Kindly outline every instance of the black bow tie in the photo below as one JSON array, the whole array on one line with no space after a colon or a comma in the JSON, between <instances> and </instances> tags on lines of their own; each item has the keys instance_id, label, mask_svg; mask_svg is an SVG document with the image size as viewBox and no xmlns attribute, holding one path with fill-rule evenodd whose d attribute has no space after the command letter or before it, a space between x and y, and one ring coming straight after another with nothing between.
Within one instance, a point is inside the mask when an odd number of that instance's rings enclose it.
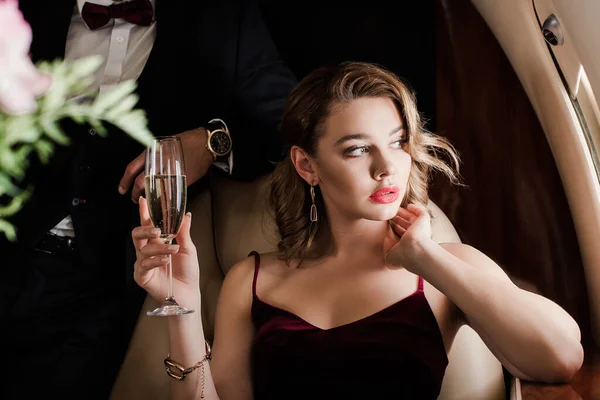
<instances>
[{"instance_id":1,"label":"black bow tie","mask_svg":"<svg viewBox=\"0 0 600 400\"><path fill-rule=\"evenodd\" d=\"M94 30L106 25L112 18L120 18L126 21L137 25L148 26L153 22L153 7L149 0L131 0L133 1L115 3L107 6L86 2L82 8L81 15L90 30Z\"/></svg>"}]
</instances>

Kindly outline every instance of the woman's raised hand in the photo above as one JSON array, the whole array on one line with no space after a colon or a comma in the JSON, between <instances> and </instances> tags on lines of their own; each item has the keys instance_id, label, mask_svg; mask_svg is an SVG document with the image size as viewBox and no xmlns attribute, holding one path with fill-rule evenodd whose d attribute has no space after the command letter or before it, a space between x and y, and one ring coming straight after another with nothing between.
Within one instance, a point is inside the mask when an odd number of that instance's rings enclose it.
<instances>
[{"instance_id":1,"label":"woman's raised hand","mask_svg":"<svg viewBox=\"0 0 600 400\"><path fill-rule=\"evenodd\" d=\"M141 225L132 230L132 237L136 252L136 261L134 267L134 278L137 284L144 289L157 301L163 302L167 295L169 282L167 269L168 263L168 255L172 254L173 292L177 294L178 302L183 305L188 301L196 301L199 291L199 267L196 248L190 237L191 213L186 214L180 230L172 245L167 245L160 238L160 229L154 228L150 219L146 198L140 197L139 202L139 208ZM197 307L194 303L191 307Z\"/></svg>"}]
</instances>

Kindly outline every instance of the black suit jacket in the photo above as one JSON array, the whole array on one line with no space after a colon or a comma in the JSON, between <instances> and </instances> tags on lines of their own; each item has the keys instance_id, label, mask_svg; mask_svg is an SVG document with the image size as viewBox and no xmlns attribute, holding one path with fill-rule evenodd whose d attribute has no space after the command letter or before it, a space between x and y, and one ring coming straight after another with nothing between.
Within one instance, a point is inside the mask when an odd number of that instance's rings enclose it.
<instances>
[{"instance_id":1,"label":"black suit jacket","mask_svg":"<svg viewBox=\"0 0 600 400\"><path fill-rule=\"evenodd\" d=\"M228 123L233 141L234 165L232 179L250 179L268 171L284 149L276 128L284 108L286 97L296 83L296 78L280 58L256 5L250 3L189 1L157 0L156 9L157 36L147 63L138 81L139 108L146 110L151 132L156 136L176 134L202 125L212 118L222 118ZM72 216L80 252L87 266L113 278L116 274L131 282L131 267L124 269L126 248L131 245L131 228L138 223L138 210L129 195L118 195L117 186L127 164L143 151L144 147L110 125L108 137L95 136L89 127L64 120L63 127L73 141L68 147L57 146L50 165L41 165L34 156L27 172L27 183L34 186L34 196L17 215L9 220L17 227L18 243L10 243L0 234L0 251L8 268L21 268L19 262L23 251L30 248L50 229L68 214ZM32 58L35 62L64 57L65 44L71 16L76 3L72 0L47 1L20 0L20 8L33 29Z\"/></svg>"}]
</instances>

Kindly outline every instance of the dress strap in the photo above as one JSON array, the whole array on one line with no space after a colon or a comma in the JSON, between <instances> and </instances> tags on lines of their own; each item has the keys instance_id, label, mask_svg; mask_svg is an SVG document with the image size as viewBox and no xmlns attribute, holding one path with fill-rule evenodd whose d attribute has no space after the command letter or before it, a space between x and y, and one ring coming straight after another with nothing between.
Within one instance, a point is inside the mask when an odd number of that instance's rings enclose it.
<instances>
[{"instance_id":1,"label":"dress strap","mask_svg":"<svg viewBox=\"0 0 600 400\"><path fill-rule=\"evenodd\" d=\"M258 252L254 251L251 251L248 256L254 255L255 259L254 276L253 278L252 291L253 298L256 298L256 289L258 274L260 266L260 256Z\"/></svg>"},{"instance_id":2,"label":"dress strap","mask_svg":"<svg viewBox=\"0 0 600 400\"><path fill-rule=\"evenodd\" d=\"M420 276L419 275L418 286L418 292L422 292L424 288L424 281L422 277Z\"/></svg>"}]
</instances>

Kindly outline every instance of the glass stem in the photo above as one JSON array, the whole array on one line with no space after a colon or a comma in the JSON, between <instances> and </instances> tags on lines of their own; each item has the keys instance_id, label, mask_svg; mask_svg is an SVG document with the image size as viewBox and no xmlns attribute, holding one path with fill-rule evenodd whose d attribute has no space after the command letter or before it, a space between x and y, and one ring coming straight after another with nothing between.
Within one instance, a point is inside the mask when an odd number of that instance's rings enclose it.
<instances>
[{"instance_id":1,"label":"glass stem","mask_svg":"<svg viewBox=\"0 0 600 400\"><path fill-rule=\"evenodd\" d=\"M167 267L168 281L168 292L167 296L166 301L175 301L173 292L172 263L172 254L169 254L168 257L169 259ZM164 240L166 244L171 245L173 240L172 238L168 238Z\"/></svg>"}]
</instances>

